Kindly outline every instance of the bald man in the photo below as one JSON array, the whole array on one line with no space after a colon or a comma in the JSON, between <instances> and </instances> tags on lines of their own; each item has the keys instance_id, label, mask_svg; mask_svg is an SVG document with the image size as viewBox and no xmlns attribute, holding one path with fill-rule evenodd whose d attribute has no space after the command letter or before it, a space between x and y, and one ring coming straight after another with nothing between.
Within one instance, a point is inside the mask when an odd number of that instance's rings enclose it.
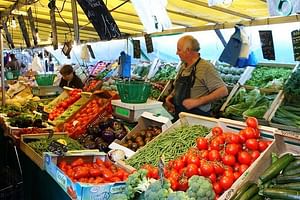
<instances>
[{"instance_id":1,"label":"bald man","mask_svg":"<svg viewBox=\"0 0 300 200\"><path fill-rule=\"evenodd\" d=\"M181 60L181 66L174 83L174 89L171 93L166 99L165 103L169 110L170 111L175 113L175 120L177 120L179 112L187 112L200 115L210 116L211 102L212 102L221 98L228 95L228 91L226 85L223 81L213 65L209 62L201 58L199 53L200 47L199 42L192 36L189 35L181 37L178 41L177 46L177 54Z\"/></svg>"}]
</instances>

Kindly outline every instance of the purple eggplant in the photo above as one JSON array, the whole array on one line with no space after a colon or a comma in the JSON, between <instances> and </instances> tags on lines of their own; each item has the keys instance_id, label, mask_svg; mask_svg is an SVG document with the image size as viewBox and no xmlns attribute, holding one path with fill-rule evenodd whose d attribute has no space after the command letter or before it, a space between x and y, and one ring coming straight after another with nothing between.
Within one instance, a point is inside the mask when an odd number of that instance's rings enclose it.
<instances>
[{"instance_id":1,"label":"purple eggplant","mask_svg":"<svg viewBox=\"0 0 300 200\"><path fill-rule=\"evenodd\" d=\"M115 140L114 131L110 128L105 129L103 132L102 130L102 134L101 136L103 140L109 144L113 142Z\"/></svg>"}]
</instances>

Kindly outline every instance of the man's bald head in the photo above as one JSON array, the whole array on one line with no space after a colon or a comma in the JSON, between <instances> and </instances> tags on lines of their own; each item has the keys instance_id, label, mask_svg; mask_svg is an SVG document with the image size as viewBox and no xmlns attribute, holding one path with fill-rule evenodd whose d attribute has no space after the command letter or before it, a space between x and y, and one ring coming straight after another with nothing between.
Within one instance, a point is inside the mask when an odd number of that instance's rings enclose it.
<instances>
[{"instance_id":1,"label":"man's bald head","mask_svg":"<svg viewBox=\"0 0 300 200\"><path fill-rule=\"evenodd\" d=\"M198 41L194 37L190 35L188 35L181 37L178 41L178 43L182 44L182 47L185 49L189 48L192 51L198 52L200 49L200 45Z\"/></svg>"}]
</instances>

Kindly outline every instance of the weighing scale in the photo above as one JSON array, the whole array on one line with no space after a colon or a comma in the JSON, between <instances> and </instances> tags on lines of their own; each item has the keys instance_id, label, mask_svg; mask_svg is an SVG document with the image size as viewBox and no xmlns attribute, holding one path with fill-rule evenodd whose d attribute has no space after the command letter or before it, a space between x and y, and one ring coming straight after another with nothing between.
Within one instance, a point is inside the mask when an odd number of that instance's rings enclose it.
<instances>
[{"instance_id":1,"label":"weighing scale","mask_svg":"<svg viewBox=\"0 0 300 200\"><path fill-rule=\"evenodd\" d=\"M160 115L169 118L171 121L173 118L165 109L160 101L152 100L148 99L146 103L133 104L125 103L121 102L121 100L112 100L111 102L113 110L113 115L116 117L132 123L138 121L138 119L142 114L142 113L146 111L152 113L156 115Z\"/></svg>"},{"instance_id":2,"label":"weighing scale","mask_svg":"<svg viewBox=\"0 0 300 200\"><path fill-rule=\"evenodd\" d=\"M43 97L58 96L61 92L62 94L63 89L61 87L57 86L39 86L35 87L32 87L32 91L33 95L41 97Z\"/></svg>"}]
</instances>

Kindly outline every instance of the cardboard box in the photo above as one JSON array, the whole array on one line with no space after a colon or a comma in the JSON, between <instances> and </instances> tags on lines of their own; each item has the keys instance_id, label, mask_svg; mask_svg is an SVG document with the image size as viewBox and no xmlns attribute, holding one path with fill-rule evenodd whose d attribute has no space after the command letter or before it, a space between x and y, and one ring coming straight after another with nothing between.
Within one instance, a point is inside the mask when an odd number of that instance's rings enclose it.
<instances>
[{"instance_id":1,"label":"cardboard box","mask_svg":"<svg viewBox=\"0 0 300 200\"><path fill-rule=\"evenodd\" d=\"M59 169L57 165L60 161L62 159L72 162L72 161L79 157L83 158L85 162L92 162L96 160L96 158L104 160L107 159L106 154L100 152L96 153L88 153L84 152L84 153L67 154L67 155L63 157L55 155L51 153L45 153L44 158L45 169L47 172L59 185L70 197L71 199L82 200L108 200L112 194L122 193L125 189L126 183L124 182L109 183L93 185L94 184L89 184L76 182L72 182L72 181L64 172Z\"/></svg>"},{"instance_id":2,"label":"cardboard box","mask_svg":"<svg viewBox=\"0 0 300 200\"><path fill-rule=\"evenodd\" d=\"M167 118L162 116L157 116L152 113L148 112L144 112L138 120L138 124L126 135L130 135L143 131L141 130L145 130L149 127L152 126L156 126L161 127L163 133L166 129L167 129L172 125L171 121ZM109 148L114 149L120 149L124 151L127 158L128 158L135 154L137 152L132 151L132 150L125 147L121 145L120 144L125 141L125 136L121 141L117 140L116 140L111 144L110 144Z\"/></svg>"},{"instance_id":3,"label":"cardboard box","mask_svg":"<svg viewBox=\"0 0 300 200\"><path fill-rule=\"evenodd\" d=\"M291 153L295 155L299 155L300 153L300 135L296 134L291 134L283 132L279 130L277 130L274 135L275 139L275 141L270 145L266 151L261 157L255 164L252 168L252 170L248 172L250 173L245 173L239 178L237 182L236 187L231 187L229 190L228 194L224 200L229 200L236 192L246 181L257 182L258 179L261 174L271 165L272 161L272 153L275 153L280 156L286 153Z\"/></svg>"}]
</instances>

